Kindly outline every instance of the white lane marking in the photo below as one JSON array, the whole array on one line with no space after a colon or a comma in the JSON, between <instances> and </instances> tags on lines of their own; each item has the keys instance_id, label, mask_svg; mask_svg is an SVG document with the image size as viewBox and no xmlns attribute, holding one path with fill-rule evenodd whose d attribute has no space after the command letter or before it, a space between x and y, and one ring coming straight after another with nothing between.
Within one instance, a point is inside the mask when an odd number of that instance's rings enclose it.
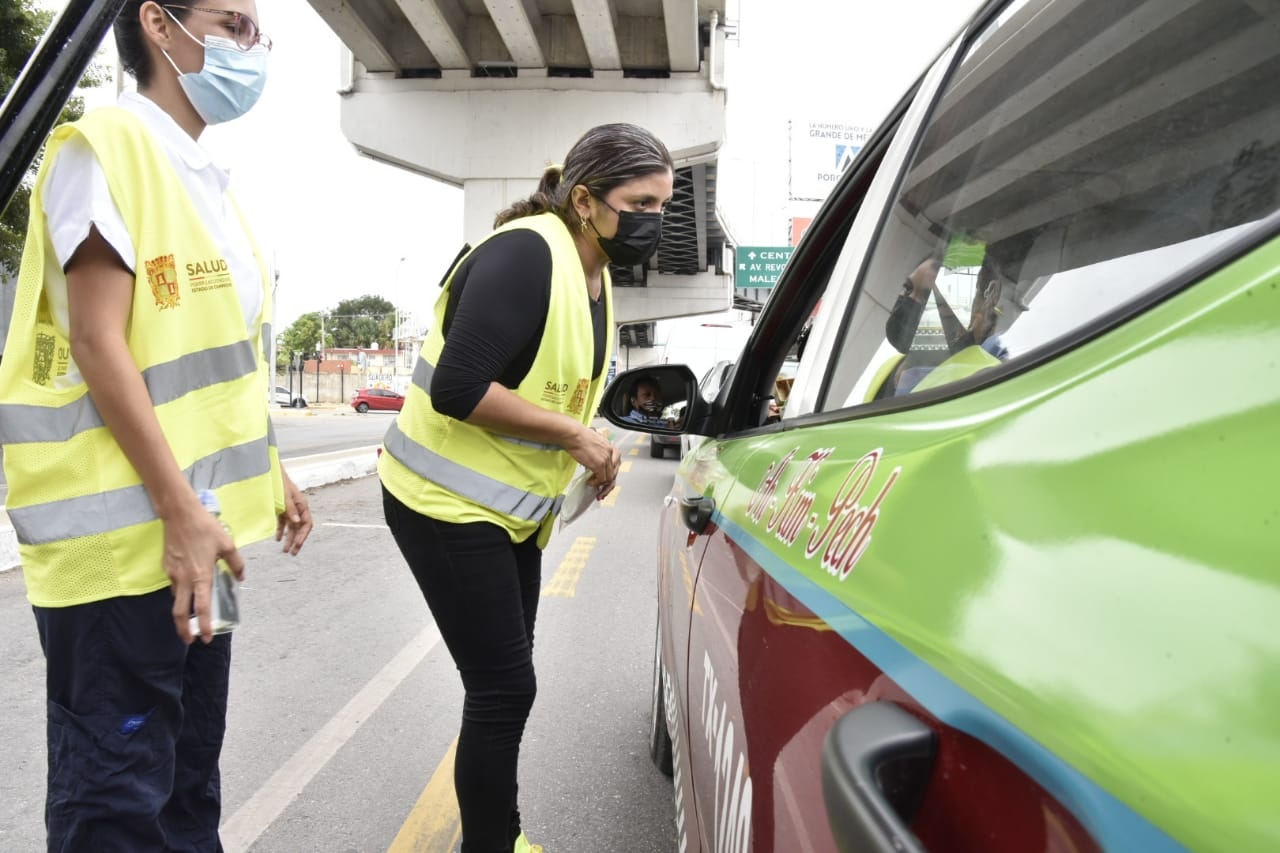
<instances>
[{"instance_id":1,"label":"white lane marking","mask_svg":"<svg viewBox=\"0 0 1280 853\"><path fill-rule=\"evenodd\" d=\"M356 456L372 454L376 457L377 449L382 443L372 445L367 445L317 453L290 457L281 459L282 463L306 463L350 456Z\"/></svg>"},{"instance_id":2,"label":"white lane marking","mask_svg":"<svg viewBox=\"0 0 1280 853\"><path fill-rule=\"evenodd\" d=\"M227 853L240 853L247 850L270 826L337 752L373 714L437 644L441 638L438 628L432 623L413 639L389 662L322 728L318 731L287 761L220 827L221 840Z\"/></svg>"}]
</instances>

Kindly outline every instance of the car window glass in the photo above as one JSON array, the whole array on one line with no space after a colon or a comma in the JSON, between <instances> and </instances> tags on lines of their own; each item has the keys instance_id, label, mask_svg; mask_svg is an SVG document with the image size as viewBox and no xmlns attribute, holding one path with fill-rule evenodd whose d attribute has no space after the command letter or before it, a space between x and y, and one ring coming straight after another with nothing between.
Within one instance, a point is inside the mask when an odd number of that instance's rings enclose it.
<instances>
[{"instance_id":1,"label":"car window glass","mask_svg":"<svg viewBox=\"0 0 1280 853\"><path fill-rule=\"evenodd\" d=\"M758 327L768 331L768 370L737 372L733 383L748 382L753 393L742 406L740 426L755 426L781 418L800 418L817 411L832 362L837 358L849 307L856 295L856 275L879 235L882 212L894 197L899 177L907 164L918 128L923 125L932 102L953 63L959 40L947 46L863 147L789 261L780 284L788 305L784 308L777 302L780 293L776 288ZM783 360L796 361L794 378L787 382L785 412L778 409L777 379L782 376Z\"/></svg>"},{"instance_id":2,"label":"car window glass","mask_svg":"<svg viewBox=\"0 0 1280 853\"><path fill-rule=\"evenodd\" d=\"M938 388L1034 353L1144 295L1272 213L1280 206L1280 18L1280 4L1229 0L1023 0L1009 5L970 43L931 115L872 252L832 370L822 409L836 409Z\"/></svg>"}]
</instances>

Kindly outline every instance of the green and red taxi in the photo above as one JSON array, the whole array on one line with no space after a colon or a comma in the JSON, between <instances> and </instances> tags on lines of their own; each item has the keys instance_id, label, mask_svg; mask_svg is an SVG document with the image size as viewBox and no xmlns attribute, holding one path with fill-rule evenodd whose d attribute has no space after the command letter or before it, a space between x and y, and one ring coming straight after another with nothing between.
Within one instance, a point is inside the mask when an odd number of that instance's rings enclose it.
<instances>
[{"instance_id":1,"label":"green and red taxi","mask_svg":"<svg viewBox=\"0 0 1280 853\"><path fill-rule=\"evenodd\" d=\"M862 150L798 247L729 378L705 400L687 367L656 367L668 399L688 399L685 432L705 437L682 459L660 528L652 754L673 770L680 851L1055 851L1280 850L1280 4L1244 0L1021 0L988 3L911 89ZM800 359L779 418L772 404L783 363ZM620 422L625 372L610 389L604 411Z\"/></svg>"}]
</instances>

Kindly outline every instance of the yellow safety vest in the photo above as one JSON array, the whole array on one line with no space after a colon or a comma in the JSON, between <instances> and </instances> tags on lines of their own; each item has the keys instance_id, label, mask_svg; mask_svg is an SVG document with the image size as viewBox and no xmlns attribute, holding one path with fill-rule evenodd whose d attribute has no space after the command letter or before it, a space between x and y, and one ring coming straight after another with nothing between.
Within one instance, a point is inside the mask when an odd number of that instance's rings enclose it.
<instances>
[{"instance_id":1,"label":"yellow safety vest","mask_svg":"<svg viewBox=\"0 0 1280 853\"><path fill-rule=\"evenodd\" d=\"M522 541L541 528L538 543L545 546L564 491L573 473L576 461L563 448L503 435L437 413L430 399L431 377L444 344L443 322L456 265L435 305L433 326L425 340L401 413L386 435L377 470L384 486L404 504L418 512L443 521L459 523L486 521L506 529L514 542ZM593 417L602 392L603 376L592 380L594 337L584 271L571 234L558 215L547 213L515 220L493 233L529 228L542 236L550 247L552 260L551 295L544 332L531 369L513 393L547 410L565 413L588 425ZM611 285L606 269L603 287L607 328L612 329Z\"/></svg>"},{"instance_id":2,"label":"yellow safety vest","mask_svg":"<svg viewBox=\"0 0 1280 853\"><path fill-rule=\"evenodd\" d=\"M142 122L125 109L100 109L54 131L31 198L31 217L10 330L0 367L0 434L9 489L7 510L17 536L29 601L40 607L60 607L159 590L170 583L162 567L163 529L140 478L100 416L84 382L64 388L56 380L67 373L70 343L55 327L44 290L43 271L49 244L42 202L44 182L62 144L77 133L89 143L105 173L108 187L136 248L136 280L127 335L129 349L144 380L166 441L194 489L214 489L238 546L273 535L277 513L283 508L283 483L267 405L270 302L266 270L258 253L264 296L258 334L247 335L240 301L226 264L162 148Z\"/></svg>"},{"instance_id":3,"label":"yellow safety vest","mask_svg":"<svg viewBox=\"0 0 1280 853\"><path fill-rule=\"evenodd\" d=\"M1001 361L978 345L971 345L954 354L935 368L914 387L913 391L920 392L965 379L983 370L1000 365Z\"/></svg>"}]
</instances>

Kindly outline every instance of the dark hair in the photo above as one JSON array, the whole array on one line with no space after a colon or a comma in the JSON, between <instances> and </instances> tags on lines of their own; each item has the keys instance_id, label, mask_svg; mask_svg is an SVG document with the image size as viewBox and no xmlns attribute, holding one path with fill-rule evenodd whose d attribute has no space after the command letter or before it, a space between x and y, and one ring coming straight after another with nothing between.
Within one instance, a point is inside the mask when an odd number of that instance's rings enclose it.
<instances>
[{"instance_id":1,"label":"dark hair","mask_svg":"<svg viewBox=\"0 0 1280 853\"><path fill-rule=\"evenodd\" d=\"M127 0L114 23L113 31L117 50L122 68L133 76L141 87L151 83L153 72L151 56L148 50L147 39L143 33L140 18L140 8L148 0ZM165 9L166 13L174 15L178 20L184 20L189 14L189 9ZM191 7L197 0L169 0L161 5Z\"/></svg>"},{"instance_id":2,"label":"dark hair","mask_svg":"<svg viewBox=\"0 0 1280 853\"><path fill-rule=\"evenodd\" d=\"M529 197L500 212L495 219L495 228L519 218L555 211L567 224L572 221L570 191L579 184L583 185L595 196L602 197L614 188L629 181L667 170L674 171L674 163L665 145L649 131L632 124L616 123L597 126L586 132L573 146L566 157L563 166L553 165L546 169L536 191Z\"/></svg>"},{"instance_id":3,"label":"dark hair","mask_svg":"<svg viewBox=\"0 0 1280 853\"><path fill-rule=\"evenodd\" d=\"M638 376L633 382L627 400L633 400L638 394L641 386L647 384L652 386L657 396L661 398L661 385L658 379L654 376L650 374Z\"/></svg>"}]
</instances>

